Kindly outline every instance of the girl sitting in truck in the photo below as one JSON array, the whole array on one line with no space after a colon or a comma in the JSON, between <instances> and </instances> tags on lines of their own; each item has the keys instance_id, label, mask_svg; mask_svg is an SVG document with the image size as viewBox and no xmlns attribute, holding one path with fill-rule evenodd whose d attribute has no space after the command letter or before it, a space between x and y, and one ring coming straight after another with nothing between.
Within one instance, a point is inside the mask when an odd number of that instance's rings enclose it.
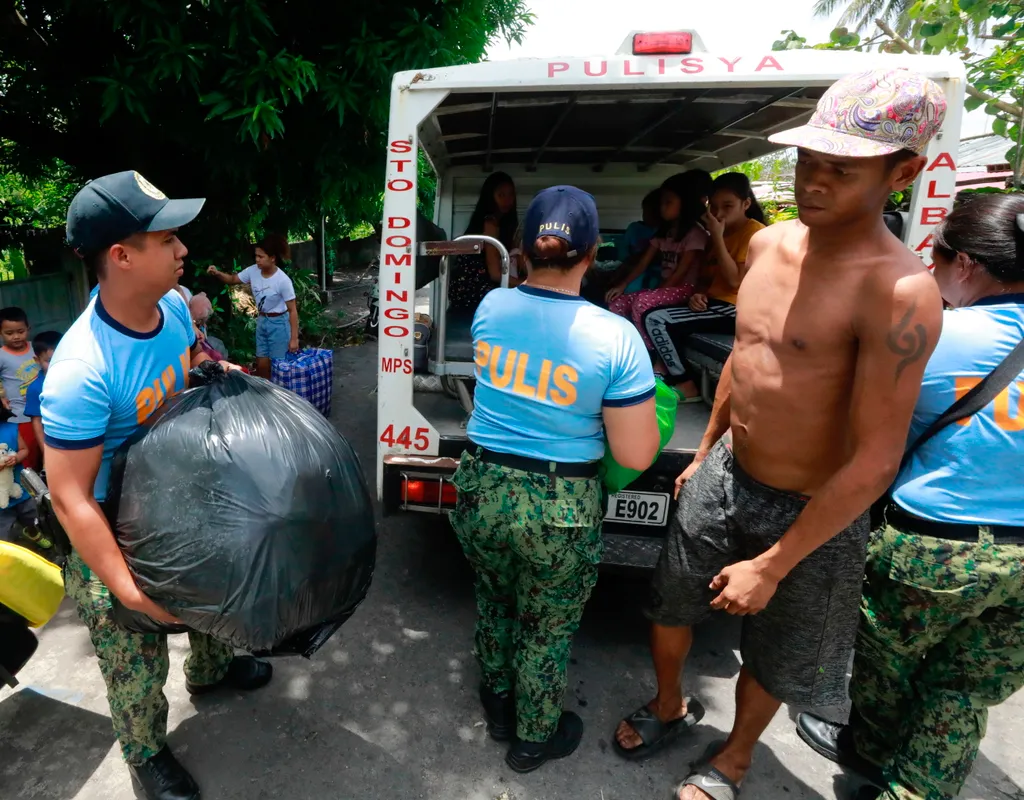
<instances>
[{"instance_id":1,"label":"girl sitting in truck","mask_svg":"<svg viewBox=\"0 0 1024 800\"><path fill-rule=\"evenodd\" d=\"M476 206L464 235L486 235L498 240L511 251L518 224L515 186L511 177L503 172L493 172L484 182ZM474 312L485 295L501 283L501 258L496 248L486 245L482 254L458 256L449 287L450 310L455 311L465 311ZM509 286L515 286L519 281L510 277Z\"/></svg>"},{"instance_id":2,"label":"girl sitting in truck","mask_svg":"<svg viewBox=\"0 0 1024 800\"><path fill-rule=\"evenodd\" d=\"M666 379L685 402L698 402L701 398L695 377L687 367L682 355L687 336L696 333L734 334L735 330L735 305L740 284L746 272L747 251L752 237L765 227L765 217L746 175L734 172L719 176L713 184L709 210L701 219L710 236L697 292L680 308L657 309L643 319L643 332L649 341L657 339L668 374Z\"/></svg>"},{"instance_id":3,"label":"girl sitting in truck","mask_svg":"<svg viewBox=\"0 0 1024 800\"><path fill-rule=\"evenodd\" d=\"M666 180L661 189L661 227L650 243L645 254L622 281L607 292L606 299L612 312L632 320L640 332L648 351L654 354L655 348L644 329L642 322L644 314L655 308L685 304L694 293L703 253L710 237L700 222L706 211L706 203L711 191L711 176L702 170L694 170L676 175ZM661 259L661 284L656 288L625 295L625 290L634 280L642 276L655 259Z\"/></svg>"}]
</instances>

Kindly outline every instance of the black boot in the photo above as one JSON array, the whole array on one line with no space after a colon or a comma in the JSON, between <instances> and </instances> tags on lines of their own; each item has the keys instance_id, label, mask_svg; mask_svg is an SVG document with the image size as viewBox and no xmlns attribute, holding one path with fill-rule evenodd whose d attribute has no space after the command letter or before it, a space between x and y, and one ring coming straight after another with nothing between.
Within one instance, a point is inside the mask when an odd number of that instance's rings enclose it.
<instances>
[{"instance_id":1,"label":"black boot","mask_svg":"<svg viewBox=\"0 0 1024 800\"><path fill-rule=\"evenodd\" d=\"M546 742L536 743L517 740L507 753L506 764L517 773L526 773L534 771L550 760L565 758L575 752L581 742L584 726L579 716L569 711L564 711L559 721L557 730Z\"/></svg>"},{"instance_id":2,"label":"black boot","mask_svg":"<svg viewBox=\"0 0 1024 800\"><path fill-rule=\"evenodd\" d=\"M881 787L886 785L883 770L858 754L854 743L852 729L847 725L841 725L809 713L800 713L797 718L797 732L801 739L820 755Z\"/></svg>"},{"instance_id":3,"label":"black boot","mask_svg":"<svg viewBox=\"0 0 1024 800\"><path fill-rule=\"evenodd\" d=\"M479 693L485 715L487 730L492 739L499 742L509 741L514 737L516 729L516 707L513 693L509 690L499 694L492 691L482 682Z\"/></svg>"},{"instance_id":4,"label":"black boot","mask_svg":"<svg viewBox=\"0 0 1024 800\"><path fill-rule=\"evenodd\" d=\"M252 656L236 656L230 663L227 673L221 680L213 684L201 685L186 682L186 690L195 696L223 689L233 689L241 691L251 691L261 688L270 682L273 672L272 665L265 661L259 660Z\"/></svg>"},{"instance_id":5,"label":"black boot","mask_svg":"<svg viewBox=\"0 0 1024 800\"><path fill-rule=\"evenodd\" d=\"M175 759L169 748L165 746L159 753L139 765L129 765L129 769L134 781L139 784L148 800L199 800L200 796L199 788L193 778Z\"/></svg>"}]
</instances>

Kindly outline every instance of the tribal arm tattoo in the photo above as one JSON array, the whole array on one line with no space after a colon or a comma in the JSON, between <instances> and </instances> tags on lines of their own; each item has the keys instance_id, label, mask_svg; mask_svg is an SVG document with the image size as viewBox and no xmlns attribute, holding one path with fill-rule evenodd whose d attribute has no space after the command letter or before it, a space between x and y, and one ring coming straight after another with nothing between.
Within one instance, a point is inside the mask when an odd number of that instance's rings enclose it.
<instances>
[{"instance_id":1,"label":"tribal arm tattoo","mask_svg":"<svg viewBox=\"0 0 1024 800\"><path fill-rule=\"evenodd\" d=\"M902 318L888 333L886 339L887 346L892 353L903 358L895 369L895 381L897 384L904 369L917 361L924 355L928 348L926 327L922 323L911 324L917 310L917 303L913 302Z\"/></svg>"}]
</instances>

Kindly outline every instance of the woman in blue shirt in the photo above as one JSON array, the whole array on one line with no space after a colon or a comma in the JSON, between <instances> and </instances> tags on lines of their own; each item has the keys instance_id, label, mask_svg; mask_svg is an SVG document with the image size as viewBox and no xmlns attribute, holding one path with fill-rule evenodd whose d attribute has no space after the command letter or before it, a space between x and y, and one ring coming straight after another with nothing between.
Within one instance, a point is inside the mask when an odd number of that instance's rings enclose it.
<instances>
[{"instance_id":1,"label":"woman in blue shirt","mask_svg":"<svg viewBox=\"0 0 1024 800\"><path fill-rule=\"evenodd\" d=\"M476 575L477 606L476 651L482 674L480 694L492 739L512 742L505 761L516 772L530 772L551 759L569 756L581 741L583 725L577 714L561 710L571 642L596 579L602 548L600 528L603 512L598 466L607 444L621 466L642 470L651 465L660 442L654 404L655 378L638 331L627 321L580 298L581 281L596 256L599 227L594 198L576 188L563 186L544 190L532 201L524 220L523 250L530 267L529 279L517 288L492 290L482 300L472 323L476 368L475 407L466 432L472 443L453 479L459 498L450 519Z\"/></svg>"},{"instance_id":2,"label":"woman in blue shirt","mask_svg":"<svg viewBox=\"0 0 1024 800\"><path fill-rule=\"evenodd\" d=\"M839 726L805 713L798 721L799 735L821 754L864 773L882 788L866 787L856 800L957 797L972 768L986 727L988 708L1003 702L1024 685L1024 403L1023 373L976 415L942 429L911 455L894 484L886 512L886 524L870 540L855 663L850 692L854 707L849 726ZM910 434L911 443L961 397L995 369L1024 338L1024 196L986 194L960 204L934 234L934 275L948 305L938 345L927 367Z\"/></svg>"}]
</instances>

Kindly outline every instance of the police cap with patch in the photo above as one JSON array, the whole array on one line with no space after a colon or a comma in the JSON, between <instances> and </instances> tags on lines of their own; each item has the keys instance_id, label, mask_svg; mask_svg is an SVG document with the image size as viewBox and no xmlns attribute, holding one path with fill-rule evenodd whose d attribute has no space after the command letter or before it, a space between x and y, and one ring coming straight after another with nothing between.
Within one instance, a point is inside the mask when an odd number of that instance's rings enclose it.
<instances>
[{"instance_id":1,"label":"police cap with patch","mask_svg":"<svg viewBox=\"0 0 1024 800\"><path fill-rule=\"evenodd\" d=\"M175 229L195 220L206 199L170 199L136 171L126 171L104 176L87 183L72 200L67 217L67 241L81 255L95 254L137 233Z\"/></svg>"}]
</instances>

